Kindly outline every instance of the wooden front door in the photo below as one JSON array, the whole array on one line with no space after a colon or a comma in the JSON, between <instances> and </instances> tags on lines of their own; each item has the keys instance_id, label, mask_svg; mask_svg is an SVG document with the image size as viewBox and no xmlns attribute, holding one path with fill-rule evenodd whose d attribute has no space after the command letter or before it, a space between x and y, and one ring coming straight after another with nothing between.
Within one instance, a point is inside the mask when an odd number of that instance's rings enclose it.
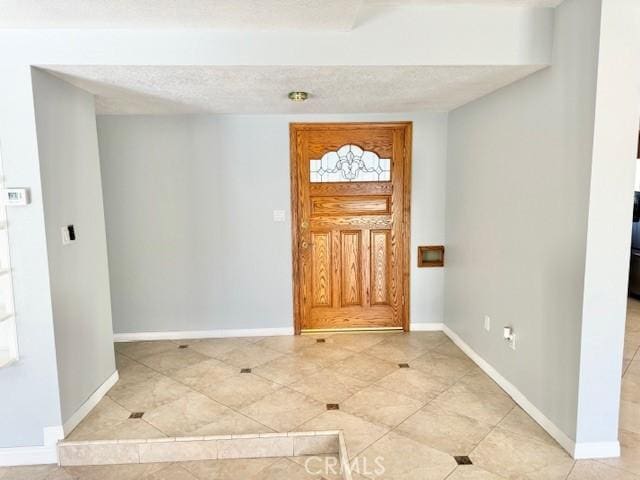
<instances>
[{"instance_id":1,"label":"wooden front door","mask_svg":"<svg viewBox=\"0 0 640 480\"><path fill-rule=\"evenodd\" d=\"M291 155L294 309L296 334L306 330L395 328L408 330L409 294L409 233L411 137L411 122L395 123L291 124Z\"/></svg>"}]
</instances>

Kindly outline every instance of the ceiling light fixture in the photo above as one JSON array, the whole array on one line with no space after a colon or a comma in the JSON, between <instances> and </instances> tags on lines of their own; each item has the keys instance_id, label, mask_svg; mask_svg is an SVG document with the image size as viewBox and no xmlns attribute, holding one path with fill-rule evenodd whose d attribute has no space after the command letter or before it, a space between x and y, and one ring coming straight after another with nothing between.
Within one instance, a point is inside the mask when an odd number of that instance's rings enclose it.
<instances>
[{"instance_id":1,"label":"ceiling light fixture","mask_svg":"<svg viewBox=\"0 0 640 480\"><path fill-rule=\"evenodd\" d=\"M293 91L288 94L288 98L292 101L297 102L303 102L308 99L308 93L303 91Z\"/></svg>"}]
</instances>

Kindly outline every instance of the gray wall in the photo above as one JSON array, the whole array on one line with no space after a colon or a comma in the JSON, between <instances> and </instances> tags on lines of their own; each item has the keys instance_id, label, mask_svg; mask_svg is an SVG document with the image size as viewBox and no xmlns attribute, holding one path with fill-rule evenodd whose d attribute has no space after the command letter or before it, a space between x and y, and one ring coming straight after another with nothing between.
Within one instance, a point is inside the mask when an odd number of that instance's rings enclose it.
<instances>
[{"instance_id":1,"label":"gray wall","mask_svg":"<svg viewBox=\"0 0 640 480\"><path fill-rule=\"evenodd\" d=\"M585 289L585 268L588 216L594 205L590 201L596 89L600 28L600 0L567 0L556 9L554 66L451 113L449 125L449 159L447 175L447 265L445 283L445 323L517 388L571 439L575 439L584 295L599 295L596 283ZM628 184L609 182L608 188L616 187L622 194L609 204L615 234L592 255L609 256L617 268L600 270L600 288L613 272L617 277L607 291L617 287L616 304L604 302L607 307L615 307L606 318L616 332L623 323L625 286L624 272L618 267L629 237L620 236L620 222L626 222L628 234L632 184L632 177ZM608 424L609 434L588 439L612 440L610 425L616 425L617 415L608 409L612 397L619 394L619 364L612 369L610 359L616 359L622 344L608 338L599 353L608 370L600 379L599 391L589 399L593 406L608 396L607 407L602 403L604 422ZM513 325L517 336L517 351L510 350L501 338L503 325ZM492 317L492 331L488 334L482 328L484 314ZM597 229L607 230L607 220L601 215ZM584 348L593 349L593 336ZM610 175L603 168L597 175ZM615 119L610 128L618 128Z\"/></svg>"},{"instance_id":2,"label":"gray wall","mask_svg":"<svg viewBox=\"0 0 640 480\"><path fill-rule=\"evenodd\" d=\"M399 114L395 115L341 116L100 116L98 126L108 240L114 326L115 333L285 327L292 327L291 246L288 124L293 121L414 120L414 171L412 227L412 322L442 322L443 296L443 271L439 269L415 269L416 245L442 243L444 239L444 183L446 148L446 114ZM272 213L276 208L287 211L286 223L273 223Z\"/></svg>"},{"instance_id":3,"label":"gray wall","mask_svg":"<svg viewBox=\"0 0 640 480\"><path fill-rule=\"evenodd\" d=\"M40 167L43 194L49 268L62 417L64 423L115 370L105 227L93 96L41 71L33 69L33 86ZM77 242L66 246L62 245L60 228L72 223L76 228Z\"/></svg>"},{"instance_id":4,"label":"gray wall","mask_svg":"<svg viewBox=\"0 0 640 480\"><path fill-rule=\"evenodd\" d=\"M7 208L15 306L20 360L16 363L0 370L0 447L30 446L43 445L43 428L61 425L53 325L45 234L45 228L35 125L30 67L1 67L0 73L0 124L0 148L6 185L30 187L32 201L30 206Z\"/></svg>"}]
</instances>

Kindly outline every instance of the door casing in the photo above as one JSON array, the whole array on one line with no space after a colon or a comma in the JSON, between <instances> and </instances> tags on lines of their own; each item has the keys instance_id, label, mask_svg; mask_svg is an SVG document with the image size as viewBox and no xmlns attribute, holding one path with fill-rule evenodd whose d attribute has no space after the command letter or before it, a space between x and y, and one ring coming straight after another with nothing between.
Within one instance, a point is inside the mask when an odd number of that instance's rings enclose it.
<instances>
[{"instance_id":1,"label":"door casing","mask_svg":"<svg viewBox=\"0 0 640 480\"><path fill-rule=\"evenodd\" d=\"M298 182L298 156L297 135L300 131L318 128L335 129L368 126L399 128L404 129L403 174L403 194L402 229L401 249L402 287L403 302L402 307L402 329L408 332L410 328L410 224L412 156L412 122L403 121L399 122L359 122L337 123L290 123L290 171L291 195L292 257L292 273L294 329L296 335L301 334L301 291L302 285L299 261L300 245L299 205L298 198L299 187Z\"/></svg>"}]
</instances>

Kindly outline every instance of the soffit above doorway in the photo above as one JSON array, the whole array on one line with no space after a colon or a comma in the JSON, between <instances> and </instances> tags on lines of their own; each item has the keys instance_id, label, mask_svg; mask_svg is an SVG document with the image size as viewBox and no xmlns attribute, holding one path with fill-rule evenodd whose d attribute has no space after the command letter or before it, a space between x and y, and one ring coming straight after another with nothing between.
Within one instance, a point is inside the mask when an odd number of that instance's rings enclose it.
<instances>
[{"instance_id":1,"label":"soffit above doorway","mask_svg":"<svg viewBox=\"0 0 640 480\"><path fill-rule=\"evenodd\" d=\"M527 76L544 67L540 66L522 65L514 66L325 66L304 67L256 66L237 67L201 66L47 66L46 70L76 86L95 94L97 114L123 114L244 113L248 114L293 113L376 113L417 111L421 110L448 111ZM298 103L289 101L287 93L294 90L302 90L310 92L309 101Z\"/></svg>"}]
</instances>

